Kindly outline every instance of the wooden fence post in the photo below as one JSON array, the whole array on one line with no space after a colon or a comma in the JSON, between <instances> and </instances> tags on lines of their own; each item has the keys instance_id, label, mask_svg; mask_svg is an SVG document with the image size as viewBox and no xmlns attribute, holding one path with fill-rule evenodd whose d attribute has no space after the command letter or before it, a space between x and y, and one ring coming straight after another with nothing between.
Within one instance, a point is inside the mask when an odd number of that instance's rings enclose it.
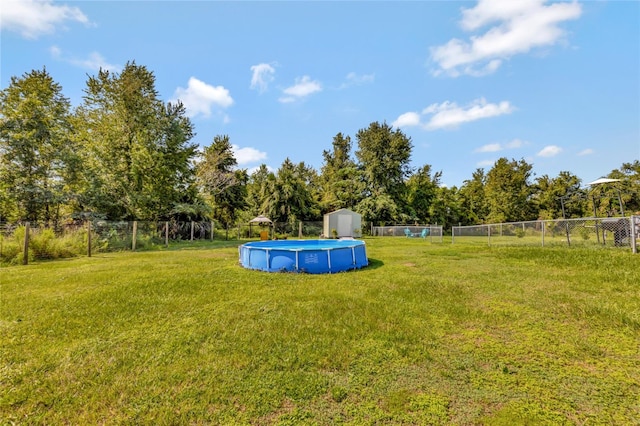
<instances>
[{"instance_id":1,"label":"wooden fence post","mask_svg":"<svg viewBox=\"0 0 640 426\"><path fill-rule=\"evenodd\" d=\"M92 247L91 228L91 222L89 219L87 222L87 256L90 257L92 256L91 245Z\"/></svg>"},{"instance_id":2,"label":"wooden fence post","mask_svg":"<svg viewBox=\"0 0 640 426\"><path fill-rule=\"evenodd\" d=\"M169 221L165 222L165 246L168 247L169 245Z\"/></svg>"},{"instance_id":3,"label":"wooden fence post","mask_svg":"<svg viewBox=\"0 0 640 426\"><path fill-rule=\"evenodd\" d=\"M194 221L191 221L191 226L190 237L190 241L193 242L194 238Z\"/></svg>"},{"instance_id":4,"label":"wooden fence post","mask_svg":"<svg viewBox=\"0 0 640 426\"><path fill-rule=\"evenodd\" d=\"M24 238L23 255L23 265L27 265L28 263L28 249L29 243L30 223L26 221L25 226L25 234Z\"/></svg>"},{"instance_id":5,"label":"wooden fence post","mask_svg":"<svg viewBox=\"0 0 640 426\"><path fill-rule=\"evenodd\" d=\"M134 221L133 224L132 246L132 251L135 251L136 249L137 231L137 221Z\"/></svg>"},{"instance_id":6,"label":"wooden fence post","mask_svg":"<svg viewBox=\"0 0 640 426\"><path fill-rule=\"evenodd\" d=\"M215 222L211 221L211 241L215 240L214 239L214 223Z\"/></svg>"},{"instance_id":7,"label":"wooden fence post","mask_svg":"<svg viewBox=\"0 0 640 426\"><path fill-rule=\"evenodd\" d=\"M298 239L299 238L301 239L303 235L303 224L301 220L299 223L298 235Z\"/></svg>"}]
</instances>

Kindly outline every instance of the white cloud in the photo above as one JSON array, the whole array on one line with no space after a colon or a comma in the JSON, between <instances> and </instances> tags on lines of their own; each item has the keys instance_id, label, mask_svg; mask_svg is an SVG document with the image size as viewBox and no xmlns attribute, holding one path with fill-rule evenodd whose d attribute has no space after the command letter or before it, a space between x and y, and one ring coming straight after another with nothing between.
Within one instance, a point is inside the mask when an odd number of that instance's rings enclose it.
<instances>
[{"instance_id":1,"label":"white cloud","mask_svg":"<svg viewBox=\"0 0 640 426\"><path fill-rule=\"evenodd\" d=\"M35 39L42 35L54 33L58 27L63 26L66 21L73 21L89 25L89 20L79 8L65 5L54 5L51 0L3 0L2 11L0 14L0 29L17 32L27 39Z\"/></svg>"},{"instance_id":2,"label":"white cloud","mask_svg":"<svg viewBox=\"0 0 640 426\"><path fill-rule=\"evenodd\" d=\"M539 153L538 151L537 156L542 157L553 157L557 155L561 152L562 152L562 148L559 147L555 145L545 146Z\"/></svg>"},{"instance_id":3,"label":"white cloud","mask_svg":"<svg viewBox=\"0 0 640 426\"><path fill-rule=\"evenodd\" d=\"M514 108L508 101L503 101L497 104L487 103L485 99L481 98L474 101L466 107L460 107L455 103L449 102L445 102L441 104L435 104L431 105L425 109L425 113L429 114L433 114L430 120L426 123L425 127L428 131L443 128L454 128L464 123L497 116L513 112Z\"/></svg>"},{"instance_id":4,"label":"white cloud","mask_svg":"<svg viewBox=\"0 0 640 426\"><path fill-rule=\"evenodd\" d=\"M296 78L294 85L284 89L283 92L286 96L281 97L279 101L283 103L290 103L322 90L322 87L320 82L316 80L311 80L310 76L304 76L301 78Z\"/></svg>"},{"instance_id":5,"label":"white cloud","mask_svg":"<svg viewBox=\"0 0 640 426\"><path fill-rule=\"evenodd\" d=\"M54 45L49 50L54 59L64 61L80 68L94 71L103 70L114 72L119 72L122 68L122 66L108 63L104 57L99 52L92 52L84 59L66 56L60 48Z\"/></svg>"},{"instance_id":6,"label":"white cloud","mask_svg":"<svg viewBox=\"0 0 640 426\"><path fill-rule=\"evenodd\" d=\"M508 101L503 101L497 104L487 103L484 98L480 98L473 101L465 107L460 107L454 102L446 101L439 104L432 104L422 110L423 116L431 115L430 119L425 123L420 115L414 112L409 112L401 114L392 124L397 127L420 126L427 130L432 130L450 128L455 128L464 123L506 114L512 113L515 109Z\"/></svg>"},{"instance_id":7,"label":"white cloud","mask_svg":"<svg viewBox=\"0 0 640 426\"><path fill-rule=\"evenodd\" d=\"M401 127L420 126L420 114L413 112L406 112L408 113L401 114L392 124L393 127Z\"/></svg>"},{"instance_id":8,"label":"white cloud","mask_svg":"<svg viewBox=\"0 0 640 426\"><path fill-rule=\"evenodd\" d=\"M346 75L345 82L338 88L343 89L353 86L356 86L373 83L375 79L375 74L364 74L360 75L354 72L351 72Z\"/></svg>"},{"instance_id":9,"label":"white cloud","mask_svg":"<svg viewBox=\"0 0 640 426\"><path fill-rule=\"evenodd\" d=\"M280 103L292 103L296 101L297 99L297 98L290 96L283 96L278 99Z\"/></svg>"},{"instance_id":10,"label":"white cloud","mask_svg":"<svg viewBox=\"0 0 640 426\"><path fill-rule=\"evenodd\" d=\"M595 152L593 149L589 148L583 150L576 155L580 156L584 156L594 154Z\"/></svg>"},{"instance_id":11,"label":"white cloud","mask_svg":"<svg viewBox=\"0 0 640 426\"><path fill-rule=\"evenodd\" d=\"M494 143L492 144L488 144L481 147L475 150L475 152L485 153L486 152L497 152L502 150L504 148L498 143Z\"/></svg>"},{"instance_id":12,"label":"white cloud","mask_svg":"<svg viewBox=\"0 0 640 426\"><path fill-rule=\"evenodd\" d=\"M492 166L495 164L495 160L484 160L477 163L476 162L477 167L487 167Z\"/></svg>"},{"instance_id":13,"label":"white cloud","mask_svg":"<svg viewBox=\"0 0 640 426\"><path fill-rule=\"evenodd\" d=\"M260 64L251 66L252 76L250 88L253 89L257 89L261 93L265 92L268 88L268 85L274 80L275 68L269 64L265 63Z\"/></svg>"},{"instance_id":14,"label":"white cloud","mask_svg":"<svg viewBox=\"0 0 640 426\"><path fill-rule=\"evenodd\" d=\"M521 147L528 144L528 142L520 140L521 139L515 139L505 144L505 148L512 149Z\"/></svg>"},{"instance_id":15,"label":"white cloud","mask_svg":"<svg viewBox=\"0 0 640 426\"><path fill-rule=\"evenodd\" d=\"M474 8L462 10L461 27L467 31L474 31L490 24L496 24L483 34L470 36L469 42L455 38L442 45L431 48L431 58L439 68L433 73L437 75L444 73L454 77L462 74L481 76L495 72L505 60L517 54L526 53L535 48L553 45L564 38L566 32L558 26L562 22L579 18L582 12L582 7L577 1L546 4L546 0L519 0L515 1L493 0L480 0Z\"/></svg>"},{"instance_id":16,"label":"white cloud","mask_svg":"<svg viewBox=\"0 0 640 426\"><path fill-rule=\"evenodd\" d=\"M519 139L515 139L511 141L504 144L498 143L494 143L488 144L476 149L475 152L485 153L488 152L497 152L502 151L508 149L513 149L521 147L528 143Z\"/></svg>"},{"instance_id":17,"label":"white cloud","mask_svg":"<svg viewBox=\"0 0 640 426\"><path fill-rule=\"evenodd\" d=\"M267 159L267 154L254 148L248 147L241 148L236 145L232 145L232 150L237 161L238 165L242 165L247 164L258 162Z\"/></svg>"},{"instance_id":18,"label":"white cloud","mask_svg":"<svg viewBox=\"0 0 640 426\"><path fill-rule=\"evenodd\" d=\"M187 88L178 87L175 92L173 102L180 100L186 108L187 116L192 117L199 115L206 117L210 117L213 106L223 109L231 106L234 102L227 89L222 86L212 86L199 80L194 77L190 77ZM225 115L223 118L225 122L228 122L229 118Z\"/></svg>"}]
</instances>

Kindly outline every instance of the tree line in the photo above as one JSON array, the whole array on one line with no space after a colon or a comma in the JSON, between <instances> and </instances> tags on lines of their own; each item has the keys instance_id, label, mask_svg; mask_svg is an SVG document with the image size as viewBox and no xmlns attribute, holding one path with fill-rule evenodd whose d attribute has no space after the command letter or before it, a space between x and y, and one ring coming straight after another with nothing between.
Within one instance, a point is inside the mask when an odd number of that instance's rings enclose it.
<instances>
[{"instance_id":1,"label":"tree line","mask_svg":"<svg viewBox=\"0 0 640 426\"><path fill-rule=\"evenodd\" d=\"M347 207L362 214L364 221L377 224L406 223L428 223L449 226L542 219L619 215L621 207L628 212L640 211L640 160L633 160L606 175L621 181L584 190L580 178L565 170L555 177L545 175L533 178L533 166L524 160L501 158L487 171L479 167L460 187L446 187L441 184L442 171L434 171L428 163L418 168L410 167L413 144L409 137L383 122L373 122L356 133L354 142L349 135L335 134L329 150L323 151L323 162L319 171L302 162L296 163L287 157L274 173L263 164L252 173L238 167L228 135L214 135L210 144L200 149L192 140L196 132L181 103L162 102L156 89L154 73L132 61L119 73L102 70L87 79L81 104L72 109L60 86L44 68L12 77L9 86L0 92L0 221L58 223L66 219L103 218L109 220L215 220L226 227L262 214L278 222L316 221L329 211Z\"/></svg>"}]
</instances>

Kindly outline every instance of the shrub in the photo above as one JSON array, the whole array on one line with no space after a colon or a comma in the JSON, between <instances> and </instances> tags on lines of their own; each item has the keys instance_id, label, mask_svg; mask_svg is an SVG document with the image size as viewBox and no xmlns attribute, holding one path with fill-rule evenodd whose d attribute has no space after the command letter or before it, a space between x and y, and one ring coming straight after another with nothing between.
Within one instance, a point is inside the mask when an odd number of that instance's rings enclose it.
<instances>
[{"instance_id":1,"label":"shrub","mask_svg":"<svg viewBox=\"0 0 640 426\"><path fill-rule=\"evenodd\" d=\"M0 262L5 263L12 263L10 264L21 262L22 258L22 246L12 240L4 239L0 251Z\"/></svg>"},{"instance_id":2,"label":"shrub","mask_svg":"<svg viewBox=\"0 0 640 426\"><path fill-rule=\"evenodd\" d=\"M69 244L74 240L70 238L57 238L53 230L51 229L45 229L39 232L35 232L30 236L29 243L29 249L33 251L33 254L36 259L54 259L72 257L79 253L74 253L73 244Z\"/></svg>"}]
</instances>

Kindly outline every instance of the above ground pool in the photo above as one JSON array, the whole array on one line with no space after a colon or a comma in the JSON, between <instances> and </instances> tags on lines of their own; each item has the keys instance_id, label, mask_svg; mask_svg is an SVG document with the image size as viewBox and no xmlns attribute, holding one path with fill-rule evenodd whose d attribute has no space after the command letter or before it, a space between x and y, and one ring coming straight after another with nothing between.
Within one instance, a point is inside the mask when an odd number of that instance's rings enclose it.
<instances>
[{"instance_id":1,"label":"above ground pool","mask_svg":"<svg viewBox=\"0 0 640 426\"><path fill-rule=\"evenodd\" d=\"M246 268L274 272L301 272L315 274L340 272L363 267L369 265L364 241L358 240L329 240L288 240L260 241L245 243L239 247L239 256L241 265Z\"/></svg>"}]
</instances>

